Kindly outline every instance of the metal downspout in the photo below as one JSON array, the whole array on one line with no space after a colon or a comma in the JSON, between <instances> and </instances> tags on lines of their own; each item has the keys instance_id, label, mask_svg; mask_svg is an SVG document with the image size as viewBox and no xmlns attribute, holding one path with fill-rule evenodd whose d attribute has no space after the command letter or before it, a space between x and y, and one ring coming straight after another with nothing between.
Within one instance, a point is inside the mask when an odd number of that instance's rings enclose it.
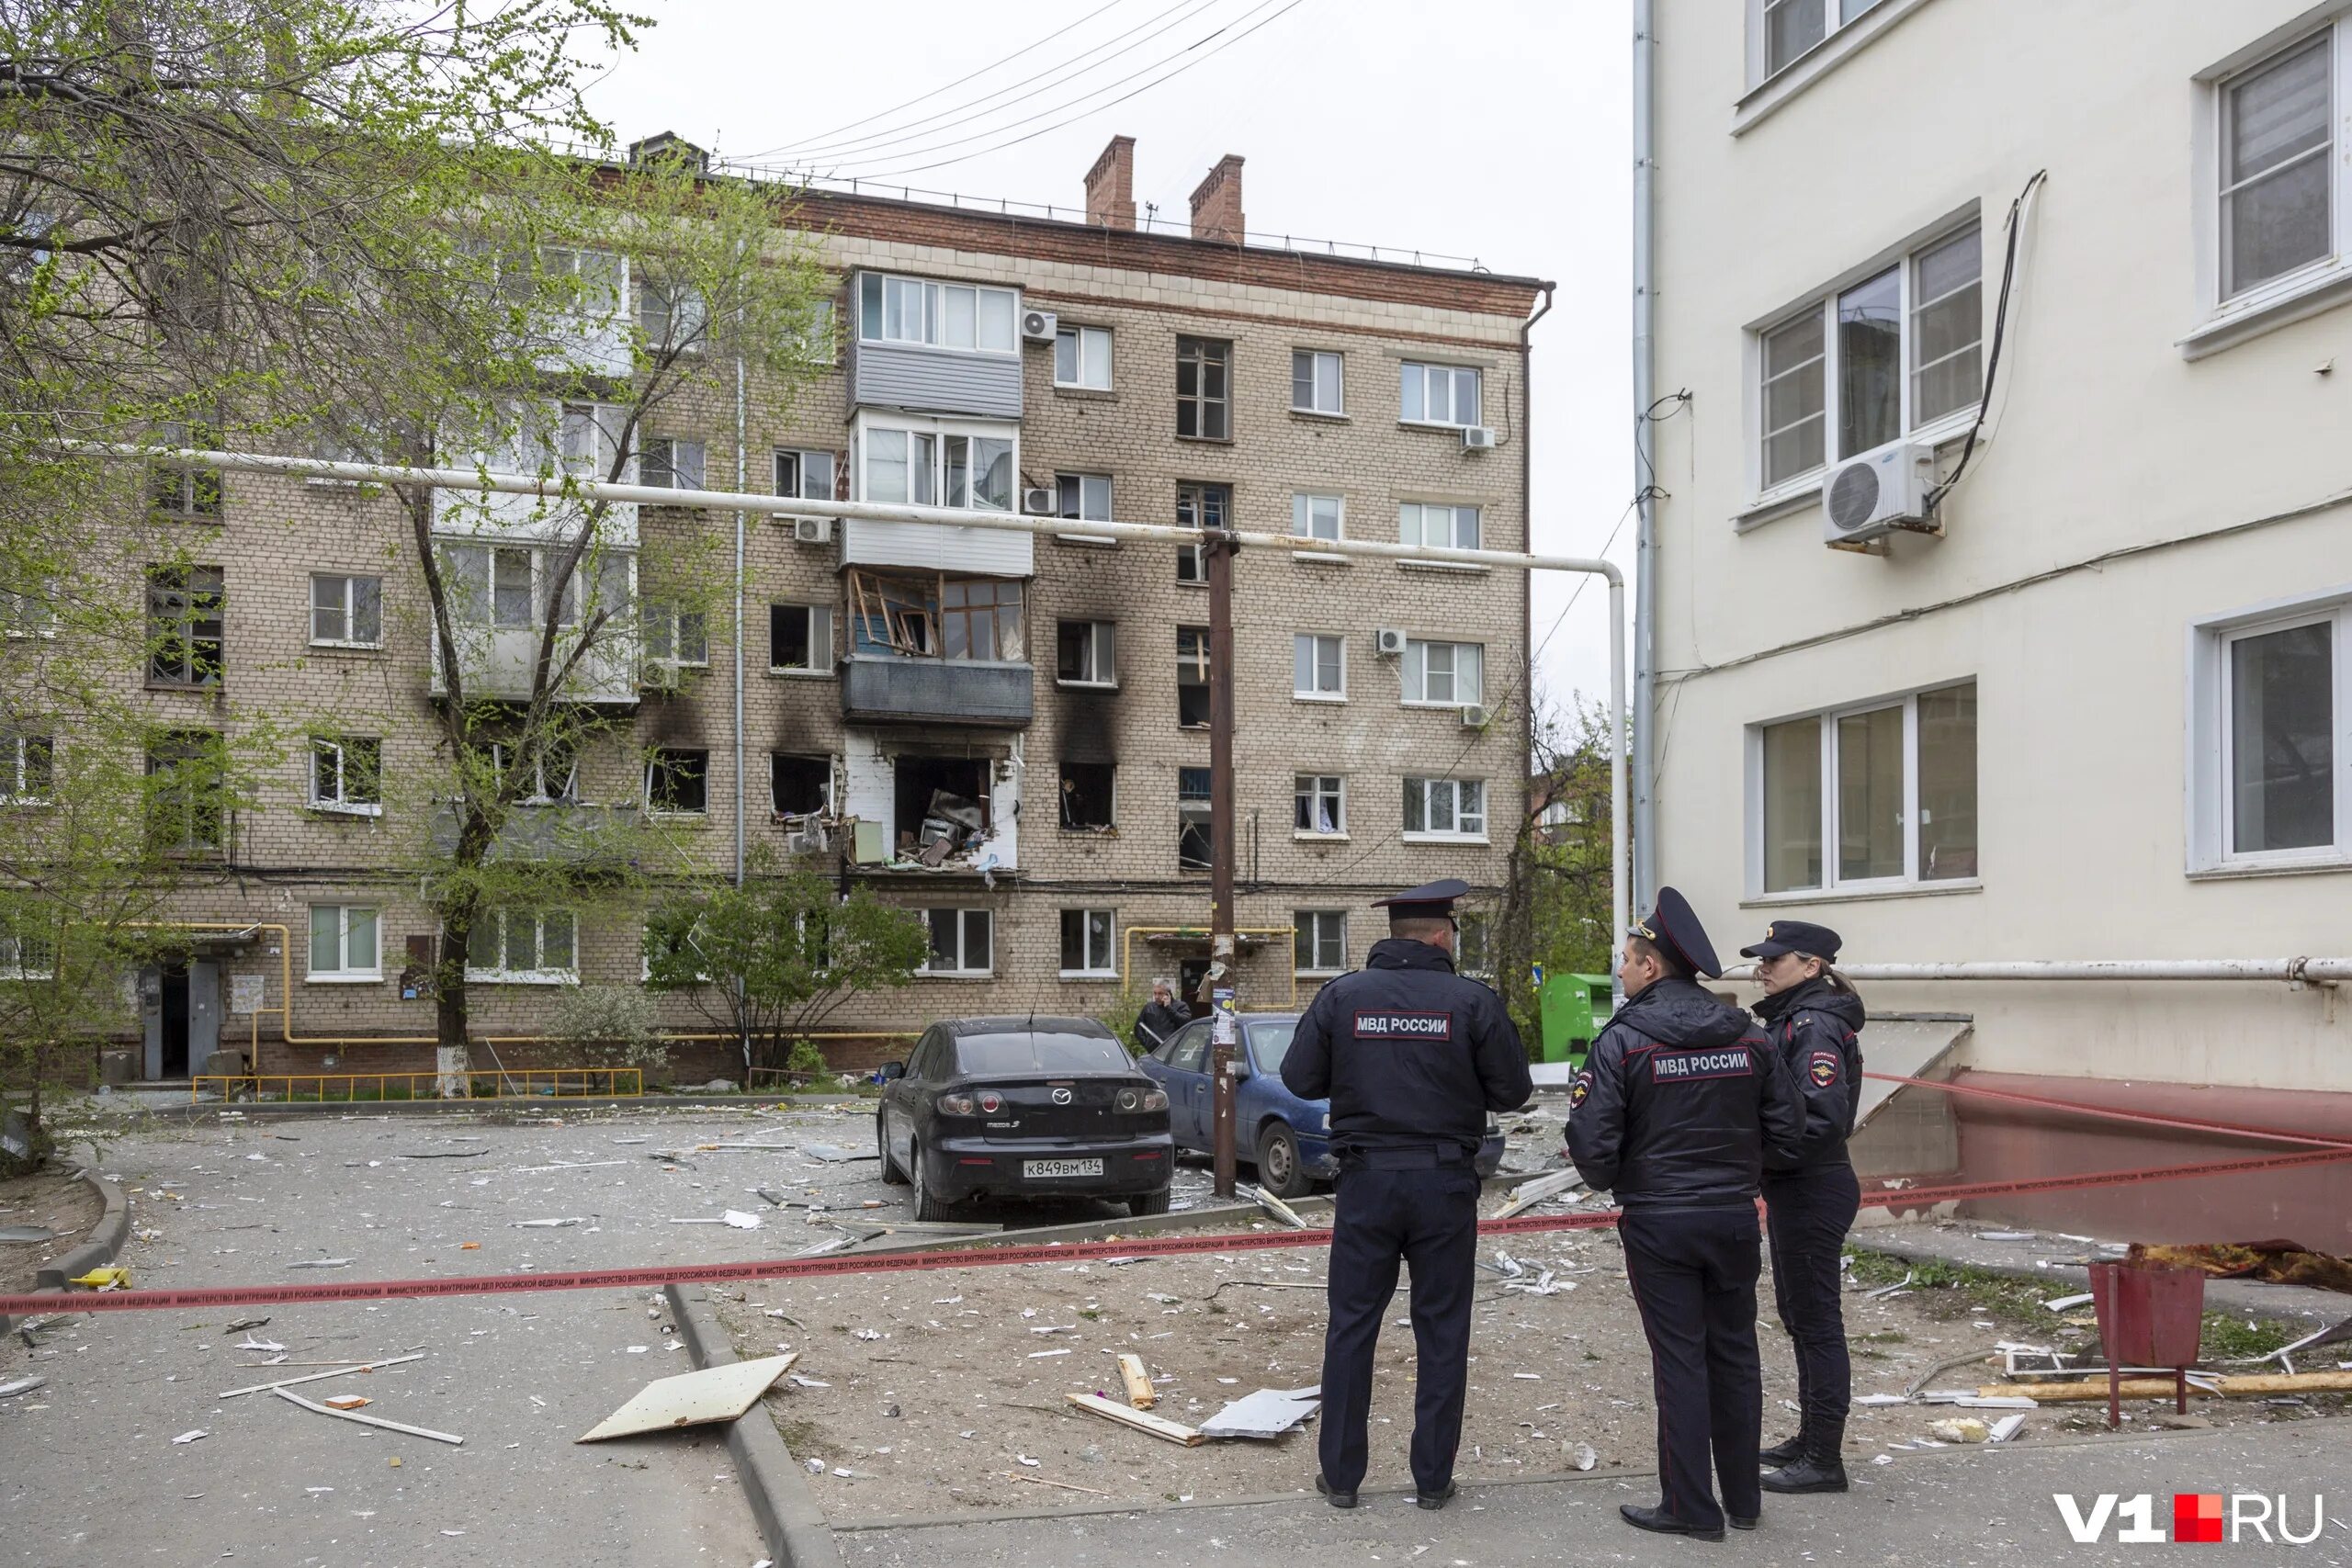
<instances>
[{"instance_id":1,"label":"metal downspout","mask_svg":"<svg viewBox=\"0 0 2352 1568\"><path fill-rule=\"evenodd\" d=\"M1633 898L1637 907L1647 908L1655 897L1657 880L1655 772L1656 750L1655 645L1658 568L1655 510L1649 479L1655 474L1653 426L1647 412L1655 400L1654 332L1655 258L1655 0L1633 0L1633 290L1632 363L1637 482L1632 767Z\"/></svg>"}]
</instances>

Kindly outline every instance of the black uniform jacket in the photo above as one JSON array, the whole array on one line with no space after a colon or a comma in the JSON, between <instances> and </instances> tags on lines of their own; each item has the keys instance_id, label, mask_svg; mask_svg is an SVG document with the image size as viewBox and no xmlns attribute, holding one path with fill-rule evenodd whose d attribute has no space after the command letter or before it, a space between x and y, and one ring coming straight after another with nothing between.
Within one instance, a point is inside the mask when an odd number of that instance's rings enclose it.
<instances>
[{"instance_id":1,"label":"black uniform jacket","mask_svg":"<svg viewBox=\"0 0 2352 1568\"><path fill-rule=\"evenodd\" d=\"M1366 967L1328 982L1305 1011L1283 1062L1282 1080L1293 1092L1307 1099L1329 1098L1332 1139L1341 1152L1379 1148L1457 1148L1474 1155L1483 1139L1488 1112L1517 1109L1531 1098L1532 1081L1521 1039L1498 995L1481 983L1457 976L1443 950L1417 941L1389 937L1373 945Z\"/></svg>"},{"instance_id":2,"label":"black uniform jacket","mask_svg":"<svg viewBox=\"0 0 2352 1568\"><path fill-rule=\"evenodd\" d=\"M1566 1143L1574 1163L1590 1187L1611 1190L1625 1210L1736 1206L1756 1200L1768 1148L1776 1158L1793 1158L1804 1127L1802 1104L1777 1053L1744 1012L1717 999L1689 980L1661 979L1623 1004L1594 1043L1572 1089Z\"/></svg>"},{"instance_id":3,"label":"black uniform jacket","mask_svg":"<svg viewBox=\"0 0 2352 1568\"><path fill-rule=\"evenodd\" d=\"M1861 998L1816 978L1762 999L1755 1008L1804 1103L1804 1132L1799 1147L1792 1158L1768 1158L1767 1168L1776 1172L1848 1164L1847 1144L1859 1112L1863 1063L1858 1039L1865 1016Z\"/></svg>"}]
</instances>

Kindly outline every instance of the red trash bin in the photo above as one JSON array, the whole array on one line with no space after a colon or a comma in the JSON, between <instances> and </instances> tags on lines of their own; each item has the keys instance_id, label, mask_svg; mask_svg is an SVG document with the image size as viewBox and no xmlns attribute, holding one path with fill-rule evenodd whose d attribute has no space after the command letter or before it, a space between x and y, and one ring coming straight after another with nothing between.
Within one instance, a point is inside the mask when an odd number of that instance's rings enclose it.
<instances>
[{"instance_id":1,"label":"red trash bin","mask_svg":"<svg viewBox=\"0 0 2352 1568\"><path fill-rule=\"evenodd\" d=\"M2095 1311L2109 1370L2109 1428L2120 1426L2119 1385L2121 1367L2171 1368L2175 1372L2177 1413L2186 1413L2186 1370L2197 1361L2200 1345L2204 1274L2197 1269L2102 1262L2089 1268Z\"/></svg>"}]
</instances>

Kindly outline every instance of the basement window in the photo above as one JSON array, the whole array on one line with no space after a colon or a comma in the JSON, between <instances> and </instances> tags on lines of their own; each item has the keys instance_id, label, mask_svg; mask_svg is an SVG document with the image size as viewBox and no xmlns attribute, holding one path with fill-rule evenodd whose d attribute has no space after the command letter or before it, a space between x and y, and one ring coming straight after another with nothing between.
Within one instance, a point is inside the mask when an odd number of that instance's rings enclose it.
<instances>
[{"instance_id":1,"label":"basement window","mask_svg":"<svg viewBox=\"0 0 2352 1568\"><path fill-rule=\"evenodd\" d=\"M1115 769L1114 764L1063 761L1060 772L1060 827L1069 831L1106 831L1114 828L1114 787Z\"/></svg>"}]
</instances>

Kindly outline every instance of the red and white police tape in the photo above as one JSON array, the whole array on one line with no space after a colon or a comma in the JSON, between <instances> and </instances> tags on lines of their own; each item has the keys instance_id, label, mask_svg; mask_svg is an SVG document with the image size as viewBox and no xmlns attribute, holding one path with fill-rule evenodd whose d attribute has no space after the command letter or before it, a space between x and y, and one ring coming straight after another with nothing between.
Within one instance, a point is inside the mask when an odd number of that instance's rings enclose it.
<instances>
[{"instance_id":1,"label":"red and white police tape","mask_svg":"<svg viewBox=\"0 0 2352 1568\"><path fill-rule=\"evenodd\" d=\"M0 1296L0 1314L190 1309L499 1294L586 1289L641 1289L673 1284L806 1279L1108 1258L1236 1253L1329 1245L1329 1230L1168 1235L1057 1245L987 1246L920 1253L851 1255L608 1269L384 1280L288 1283L180 1290L143 1290ZM2158 1168L1868 1191L1862 1206L1910 1211L1962 1200L2130 1185L2149 1181L2234 1175L2352 1161L2352 1145L2298 1153ZM1506 1235L1606 1227L1615 1224L1616 1211L1487 1220L1477 1227L1483 1235Z\"/></svg>"}]
</instances>

